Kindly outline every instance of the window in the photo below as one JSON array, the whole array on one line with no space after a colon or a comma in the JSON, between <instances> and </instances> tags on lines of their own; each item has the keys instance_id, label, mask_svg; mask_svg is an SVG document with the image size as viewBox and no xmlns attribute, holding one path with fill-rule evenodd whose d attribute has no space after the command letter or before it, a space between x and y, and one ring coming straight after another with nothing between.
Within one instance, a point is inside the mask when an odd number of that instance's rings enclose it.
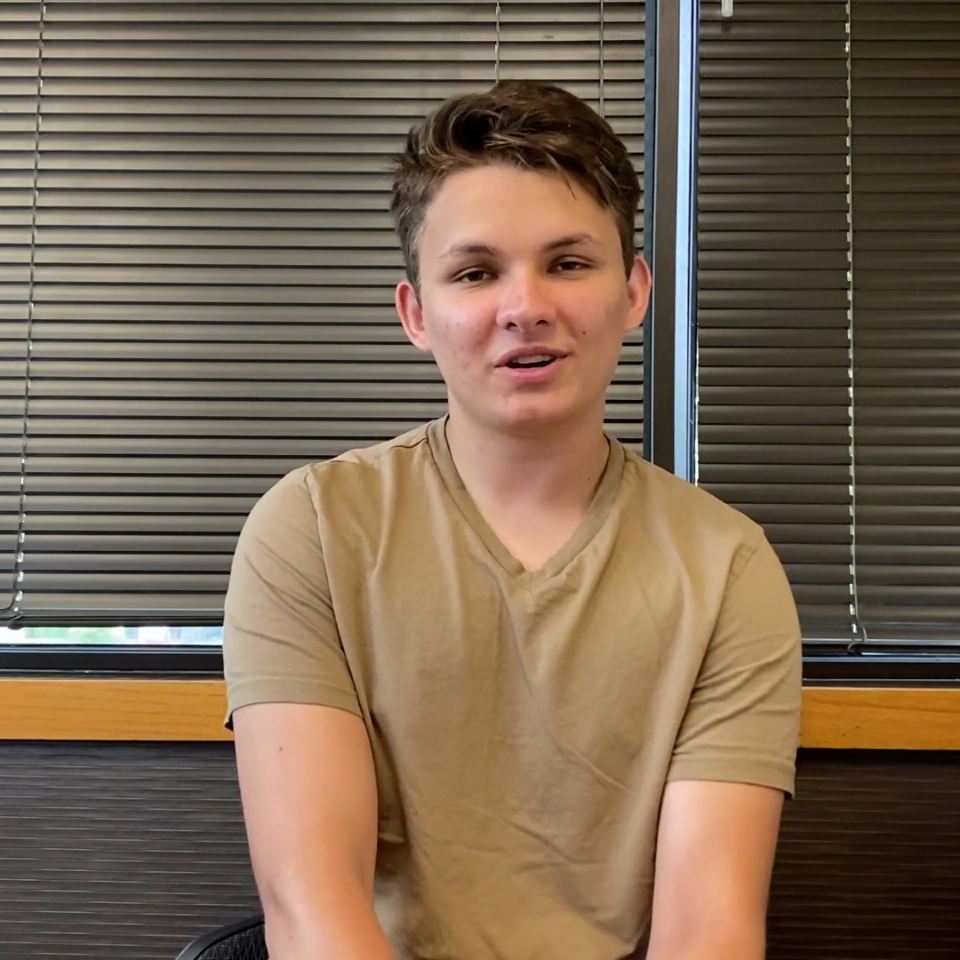
<instances>
[{"instance_id":1,"label":"window","mask_svg":"<svg viewBox=\"0 0 960 960\"><path fill-rule=\"evenodd\" d=\"M3 181L9 203L0 230L11 260L0 276L5 385L0 561L7 588L6 623L30 629L24 639L154 644L159 630L170 642L209 642L215 634L181 631L219 625L230 558L242 520L265 488L294 466L398 434L442 411L443 388L430 363L406 344L392 308L392 288L402 270L389 219L387 156L428 108L452 93L484 88L498 75L557 81L602 108L643 166L644 91L643 2L474 2L105 4L49 0L6 5L0 33L14 54L0 65L0 97L7 120ZM628 346L609 405L611 428L635 445L643 438L643 346L638 338Z\"/></svg>"},{"instance_id":2,"label":"window","mask_svg":"<svg viewBox=\"0 0 960 960\"><path fill-rule=\"evenodd\" d=\"M731 20L720 17L720 2L704 2L701 15L697 306L699 477L704 486L762 522L785 564L797 597L810 658L853 653L862 661L892 655L936 662L960 656L960 377L959 183L954 162L960 143L960 21L953 3L899 4L873 0L768 3L738 0Z\"/></svg>"},{"instance_id":3,"label":"window","mask_svg":"<svg viewBox=\"0 0 960 960\"><path fill-rule=\"evenodd\" d=\"M0 565L7 628L0 643L216 644L229 561L240 525L258 495L288 468L391 436L442 411L443 390L432 365L406 345L393 313L390 291L401 270L387 210L389 177L384 161L411 124L443 96L488 85L496 75L554 80L587 98L608 117L644 170L644 3L636 2L283 3L104 4L52 0L6 4L0 32L9 54L0 64L3 129L0 295L3 373ZM702 0L698 49L674 51L698 66L695 271L697 480L762 523L786 564L799 603L809 658L946 660L960 657L960 440L957 244L960 22L950 0L911 5L880 0L736 0L733 17L722 18L719 0ZM628 345L609 400L609 427L632 445L644 442L644 345L639 336ZM683 379L662 368L658 379L682 396ZM689 318L669 313L678 342Z\"/></svg>"}]
</instances>

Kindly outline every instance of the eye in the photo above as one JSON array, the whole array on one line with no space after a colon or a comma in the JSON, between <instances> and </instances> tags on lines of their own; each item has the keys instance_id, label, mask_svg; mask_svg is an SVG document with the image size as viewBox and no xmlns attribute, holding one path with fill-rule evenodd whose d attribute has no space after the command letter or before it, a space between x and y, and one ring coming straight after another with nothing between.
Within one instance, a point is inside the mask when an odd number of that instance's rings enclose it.
<instances>
[{"instance_id":1,"label":"eye","mask_svg":"<svg viewBox=\"0 0 960 960\"><path fill-rule=\"evenodd\" d=\"M456 275L453 279L455 283L460 283L469 284L478 283L492 275L489 271L479 268L473 268Z\"/></svg>"},{"instance_id":2,"label":"eye","mask_svg":"<svg viewBox=\"0 0 960 960\"><path fill-rule=\"evenodd\" d=\"M588 264L583 261L568 258L564 258L556 262L553 269L557 272L565 273L566 272L574 272L588 268Z\"/></svg>"}]
</instances>

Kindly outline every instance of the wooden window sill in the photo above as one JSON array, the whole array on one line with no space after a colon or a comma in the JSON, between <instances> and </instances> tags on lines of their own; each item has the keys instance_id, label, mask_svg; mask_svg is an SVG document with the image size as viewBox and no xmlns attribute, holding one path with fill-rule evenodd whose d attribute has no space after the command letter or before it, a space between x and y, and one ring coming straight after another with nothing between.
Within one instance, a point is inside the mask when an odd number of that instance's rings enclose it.
<instances>
[{"instance_id":1,"label":"wooden window sill","mask_svg":"<svg viewBox=\"0 0 960 960\"><path fill-rule=\"evenodd\" d=\"M0 740L169 741L227 741L233 737L223 726L226 699L222 679L156 679L44 678L0 677ZM859 749L960 750L960 688L925 689L818 687L804 689L802 744L806 748Z\"/></svg>"}]
</instances>

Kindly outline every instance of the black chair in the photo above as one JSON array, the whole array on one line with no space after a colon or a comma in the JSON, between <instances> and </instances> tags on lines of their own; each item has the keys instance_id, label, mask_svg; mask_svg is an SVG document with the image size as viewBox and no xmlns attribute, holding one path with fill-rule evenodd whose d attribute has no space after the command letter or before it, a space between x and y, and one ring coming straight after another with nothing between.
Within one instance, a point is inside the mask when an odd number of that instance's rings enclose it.
<instances>
[{"instance_id":1,"label":"black chair","mask_svg":"<svg viewBox=\"0 0 960 960\"><path fill-rule=\"evenodd\" d=\"M194 940L178 954L176 960L269 960L264 937L264 920L262 914L253 916L221 928Z\"/></svg>"}]
</instances>

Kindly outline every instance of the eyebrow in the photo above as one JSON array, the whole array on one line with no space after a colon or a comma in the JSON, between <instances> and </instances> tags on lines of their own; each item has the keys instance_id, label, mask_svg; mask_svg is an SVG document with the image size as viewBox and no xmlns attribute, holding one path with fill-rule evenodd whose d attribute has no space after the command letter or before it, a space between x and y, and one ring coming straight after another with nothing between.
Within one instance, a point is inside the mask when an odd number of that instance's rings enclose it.
<instances>
[{"instance_id":1,"label":"eyebrow","mask_svg":"<svg viewBox=\"0 0 960 960\"><path fill-rule=\"evenodd\" d=\"M467 241L462 243L454 244L441 254L441 258L448 259L463 255L478 255L494 257L500 252L492 246L477 242ZM544 252L580 245L595 245L599 242L594 236L588 233L578 233L563 236L551 241L542 248Z\"/></svg>"}]
</instances>

